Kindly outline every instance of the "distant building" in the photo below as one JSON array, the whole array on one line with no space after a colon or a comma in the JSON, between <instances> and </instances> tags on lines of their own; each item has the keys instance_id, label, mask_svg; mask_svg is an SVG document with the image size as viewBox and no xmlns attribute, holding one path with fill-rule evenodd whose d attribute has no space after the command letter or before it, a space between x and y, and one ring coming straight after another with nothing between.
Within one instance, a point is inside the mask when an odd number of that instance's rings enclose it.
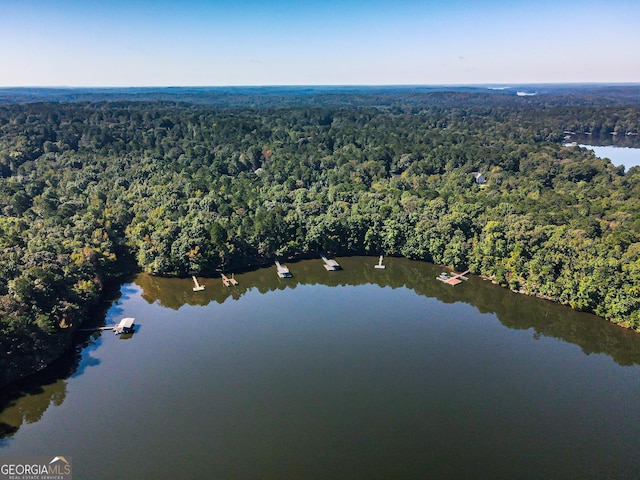
<instances>
[{"instance_id":1,"label":"distant building","mask_svg":"<svg viewBox=\"0 0 640 480\"><path fill-rule=\"evenodd\" d=\"M480 185L484 185L486 182L484 175L479 172L472 172L473 175L477 184Z\"/></svg>"}]
</instances>

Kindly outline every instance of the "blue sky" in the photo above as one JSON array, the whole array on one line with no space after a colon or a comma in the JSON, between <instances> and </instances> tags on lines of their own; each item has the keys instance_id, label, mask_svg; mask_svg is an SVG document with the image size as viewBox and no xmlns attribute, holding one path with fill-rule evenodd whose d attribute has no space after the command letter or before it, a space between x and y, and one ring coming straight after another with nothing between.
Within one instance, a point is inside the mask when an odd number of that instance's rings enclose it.
<instances>
[{"instance_id":1,"label":"blue sky","mask_svg":"<svg viewBox=\"0 0 640 480\"><path fill-rule=\"evenodd\" d=\"M526 2L505 0L481 1L347 0L305 1L283 0L266 1L148 0L0 0L0 86L154 86L281 85L489 84L569 82L640 82L640 1L571 0Z\"/></svg>"}]
</instances>

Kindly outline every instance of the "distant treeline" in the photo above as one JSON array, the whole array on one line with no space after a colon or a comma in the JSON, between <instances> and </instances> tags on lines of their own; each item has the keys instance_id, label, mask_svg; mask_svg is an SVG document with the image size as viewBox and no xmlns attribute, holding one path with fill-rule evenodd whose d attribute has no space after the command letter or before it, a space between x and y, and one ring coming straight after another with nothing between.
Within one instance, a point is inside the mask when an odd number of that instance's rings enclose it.
<instances>
[{"instance_id":1,"label":"distant treeline","mask_svg":"<svg viewBox=\"0 0 640 480\"><path fill-rule=\"evenodd\" d=\"M398 255L438 263L484 275L516 291L551 299L631 327L640 328L640 168L626 172L578 147L562 147L564 130L623 135L640 131L640 106L636 103L570 105L524 97L463 92L445 93L429 92L378 96L367 105L226 107L170 102L37 103L0 106L0 313L0 385L21 373L47 364L68 342L70 333L99 299L105 282L137 267L157 275L206 275L271 259L313 255L319 252ZM473 172L481 172L487 183L479 185Z\"/></svg>"},{"instance_id":2,"label":"distant treeline","mask_svg":"<svg viewBox=\"0 0 640 480\"><path fill-rule=\"evenodd\" d=\"M640 83L632 84L563 84L481 85L455 86L439 85L345 86L270 86L240 87L122 87L100 88L12 88L0 87L0 104L32 103L37 102L163 102L209 105L224 108L286 107L391 106L408 106L413 107L432 106L436 104L454 106L462 100L467 107L472 104L497 105L505 100L509 104L519 92L527 95L517 99L520 105L541 106L562 105L569 106L640 105Z\"/></svg>"}]
</instances>

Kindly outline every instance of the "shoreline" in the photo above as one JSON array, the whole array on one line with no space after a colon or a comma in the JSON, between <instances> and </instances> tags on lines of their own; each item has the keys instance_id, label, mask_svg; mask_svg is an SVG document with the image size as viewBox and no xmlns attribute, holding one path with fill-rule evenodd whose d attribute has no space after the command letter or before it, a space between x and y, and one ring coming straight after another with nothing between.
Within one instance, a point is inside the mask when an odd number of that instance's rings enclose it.
<instances>
[{"instance_id":1,"label":"shoreline","mask_svg":"<svg viewBox=\"0 0 640 480\"><path fill-rule=\"evenodd\" d=\"M51 366L71 350L81 343L76 340L80 329L93 321L96 325L104 323L104 315L113 301L119 294L120 287L127 278L144 271L137 266L119 276L108 280L107 285L95 304L89 307L84 321L73 326L66 331L62 331L57 334L57 341L51 343L51 347L29 357L22 357L32 359L27 366L23 365L19 366L13 362L7 362L8 365L16 365L16 369L11 375L7 374L5 380L0 386L1 390L10 389L33 376L39 374ZM485 275L470 272L469 275L475 276L514 293L536 298L566 307L577 312L583 312L591 314L606 322L640 334L640 330L634 328L627 322L615 323L593 313L576 309L550 297L528 292L522 289L514 290ZM274 264L276 258L269 258L251 257L248 261L232 269L217 269L212 272L202 272L193 275L207 279L216 278L222 273L242 273L268 267ZM282 257L281 261L293 263L318 258L321 253L309 253ZM328 252L329 257L351 257L358 256L376 258L379 255L368 255L357 252L353 253L338 253ZM403 258L409 260L427 263L446 270L456 271L451 267L432 263L424 260L414 259L398 255L391 255L390 258ZM164 278L189 278L189 276L167 275L162 275L145 272L149 275Z\"/></svg>"}]
</instances>

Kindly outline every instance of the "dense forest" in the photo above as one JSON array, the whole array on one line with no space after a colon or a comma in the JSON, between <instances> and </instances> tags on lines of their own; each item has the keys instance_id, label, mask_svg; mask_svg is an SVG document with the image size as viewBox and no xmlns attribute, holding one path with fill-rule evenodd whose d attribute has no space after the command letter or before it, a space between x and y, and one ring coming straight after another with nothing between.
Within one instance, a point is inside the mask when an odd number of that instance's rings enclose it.
<instances>
[{"instance_id":1,"label":"dense forest","mask_svg":"<svg viewBox=\"0 0 640 480\"><path fill-rule=\"evenodd\" d=\"M227 105L188 102L136 101L7 104L0 106L0 209L0 385L47 364L69 344L71 333L99 300L106 283L137 268L158 275L212 275L221 270L244 268L278 258L293 258L326 252L337 254L397 255L473 271L513 290L553 300L640 330L640 167L626 171L582 148L562 146L566 131L634 138L640 130L640 95L637 88L609 102L560 92L543 98L464 92L428 92L286 96L286 103L249 96ZM487 182L479 184L473 172L481 173Z\"/></svg>"}]
</instances>

